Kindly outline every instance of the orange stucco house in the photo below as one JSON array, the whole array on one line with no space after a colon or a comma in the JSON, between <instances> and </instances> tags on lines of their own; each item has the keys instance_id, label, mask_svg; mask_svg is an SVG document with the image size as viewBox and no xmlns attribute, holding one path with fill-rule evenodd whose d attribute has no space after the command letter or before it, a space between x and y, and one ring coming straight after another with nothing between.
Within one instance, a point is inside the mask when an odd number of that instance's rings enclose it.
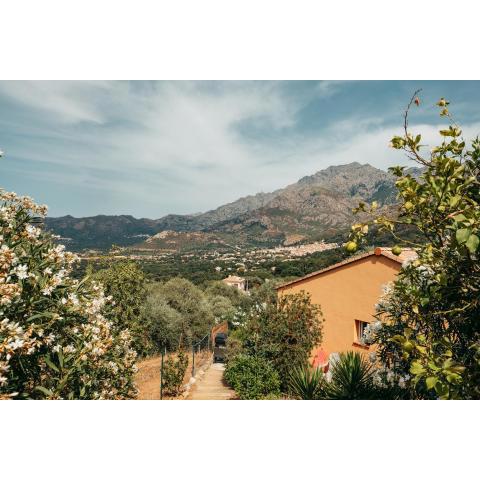
<instances>
[{"instance_id":1,"label":"orange stucco house","mask_svg":"<svg viewBox=\"0 0 480 480\"><path fill-rule=\"evenodd\" d=\"M404 261L415 256L415 252L405 249L400 256L393 255L390 249L377 247L374 251L353 257L324 269L279 286L277 290L279 294L297 293L303 290L311 295L312 302L321 306L324 319L322 344L312 354L314 365L326 365L330 354L344 352L350 350L364 352L368 352L369 348L361 343L361 339L364 329L368 323L374 320L375 306L381 296L383 286L394 280Z\"/></svg>"}]
</instances>

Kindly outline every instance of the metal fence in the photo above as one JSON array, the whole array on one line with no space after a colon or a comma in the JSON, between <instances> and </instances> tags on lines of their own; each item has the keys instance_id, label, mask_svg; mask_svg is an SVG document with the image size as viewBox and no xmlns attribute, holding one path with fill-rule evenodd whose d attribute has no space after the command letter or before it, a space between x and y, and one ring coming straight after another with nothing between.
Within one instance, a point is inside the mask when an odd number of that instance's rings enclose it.
<instances>
[{"instance_id":1,"label":"metal fence","mask_svg":"<svg viewBox=\"0 0 480 480\"><path fill-rule=\"evenodd\" d=\"M212 350L211 343L211 331L200 340L192 345L192 377L196 376L195 375L195 356L197 353L197 355L201 352L207 350L211 351Z\"/></svg>"},{"instance_id":2,"label":"metal fence","mask_svg":"<svg viewBox=\"0 0 480 480\"><path fill-rule=\"evenodd\" d=\"M213 352L212 338L212 330L203 337L203 338L196 342L192 344L191 349L191 363L192 361L191 370L191 376L194 377L196 372L197 363L196 358L198 359L201 353L206 351ZM166 347L163 347L161 354L160 379L160 399L163 399L164 381L164 361L167 354Z\"/></svg>"}]
</instances>

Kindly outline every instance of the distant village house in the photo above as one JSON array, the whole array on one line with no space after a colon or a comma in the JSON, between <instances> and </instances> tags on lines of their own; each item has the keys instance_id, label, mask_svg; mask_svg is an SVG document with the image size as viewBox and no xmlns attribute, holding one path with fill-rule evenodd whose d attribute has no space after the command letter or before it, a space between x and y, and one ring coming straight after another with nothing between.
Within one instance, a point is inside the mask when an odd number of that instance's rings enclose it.
<instances>
[{"instance_id":1,"label":"distant village house","mask_svg":"<svg viewBox=\"0 0 480 480\"><path fill-rule=\"evenodd\" d=\"M245 291L246 289L246 281L243 277L236 276L231 275L221 281L225 283L228 285L236 288L240 290Z\"/></svg>"}]
</instances>

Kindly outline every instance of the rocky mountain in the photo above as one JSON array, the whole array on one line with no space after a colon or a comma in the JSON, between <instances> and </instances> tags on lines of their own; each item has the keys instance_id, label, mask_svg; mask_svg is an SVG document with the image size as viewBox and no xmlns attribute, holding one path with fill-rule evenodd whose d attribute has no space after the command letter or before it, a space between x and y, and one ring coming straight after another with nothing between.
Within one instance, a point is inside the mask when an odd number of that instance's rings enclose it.
<instances>
[{"instance_id":1,"label":"rocky mountain","mask_svg":"<svg viewBox=\"0 0 480 480\"><path fill-rule=\"evenodd\" d=\"M100 216L81 218L68 217L46 218L46 226L55 233L72 249L79 250L87 248L102 249L109 248L112 244L150 249L164 249L168 239L169 245L182 244L195 245L195 239L199 239L199 244L233 242L237 244L270 245L334 237L353 221L352 210L361 200L368 201L376 200L382 206L392 205L395 201L395 190L393 177L388 173L370 165L356 162L350 164L329 167L310 176L303 177L296 183L270 193L260 193L246 197L204 213L192 215L168 215L159 219L139 219L129 216ZM200 235L187 235L194 232Z\"/></svg>"}]
</instances>

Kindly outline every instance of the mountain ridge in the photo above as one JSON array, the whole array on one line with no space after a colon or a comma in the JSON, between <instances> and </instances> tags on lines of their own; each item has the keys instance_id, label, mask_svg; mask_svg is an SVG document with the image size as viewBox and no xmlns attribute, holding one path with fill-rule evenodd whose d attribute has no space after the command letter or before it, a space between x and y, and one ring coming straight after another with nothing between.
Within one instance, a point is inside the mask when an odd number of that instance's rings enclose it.
<instances>
[{"instance_id":1,"label":"mountain ridge","mask_svg":"<svg viewBox=\"0 0 480 480\"><path fill-rule=\"evenodd\" d=\"M168 214L158 219L136 218L130 215L100 215L78 218L68 215L61 217L46 217L46 227L66 241L70 249L79 250L88 248L105 249L114 244L125 247L137 245L148 248L164 248L153 240L146 245L141 241L164 231L180 233L202 232L206 235L219 235L241 244L273 245L283 243L290 234L311 240L316 240L334 235L353 221L352 209L361 201L377 201L380 206L395 204L394 178L391 174L370 165L353 162L345 165L330 166L311 175L302 177L296 182L274 191L245 196L206 212L188 215Z\"/></svg>"}]
</instances>

